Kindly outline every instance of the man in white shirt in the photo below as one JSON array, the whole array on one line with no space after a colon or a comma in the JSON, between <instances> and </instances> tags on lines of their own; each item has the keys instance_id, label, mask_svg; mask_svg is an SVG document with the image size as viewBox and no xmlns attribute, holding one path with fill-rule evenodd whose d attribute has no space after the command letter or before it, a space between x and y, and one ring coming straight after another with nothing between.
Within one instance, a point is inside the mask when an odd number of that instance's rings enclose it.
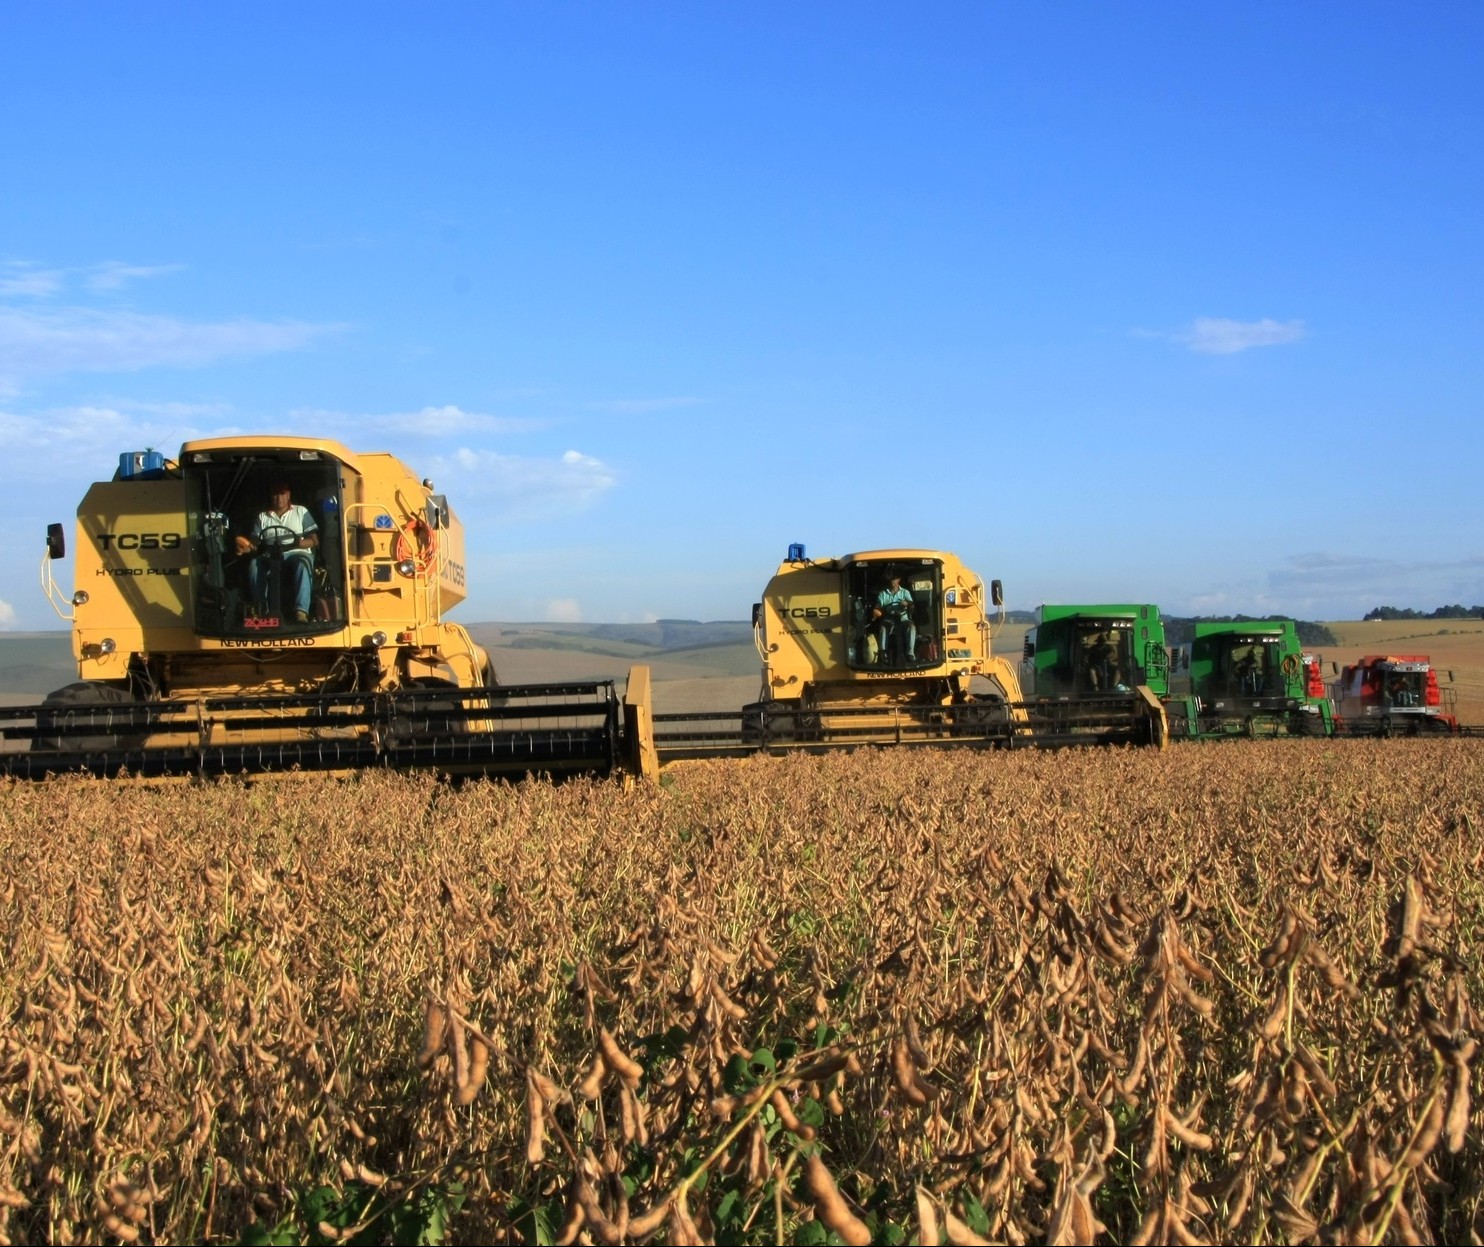
<instances>
[{"instance_id":1,"label":"man in white shirt","mask_svg":"<svg viewBox=\"0 0 1484 1247\"><path fill-rule=\"evenodd\" d=\"M240 535L235 540L239 555L257 552L250 565L249 573L253 599L260 609L269 609L273 583L281 568L280 609L286 612L292 608L295 622L307 622L311 601L314 550L318 544L317 526L308 508L292 503L290 487L285 481L277 481L269 488L270 508L258 514L250 536Z\"/></svg>"}]
</instances>

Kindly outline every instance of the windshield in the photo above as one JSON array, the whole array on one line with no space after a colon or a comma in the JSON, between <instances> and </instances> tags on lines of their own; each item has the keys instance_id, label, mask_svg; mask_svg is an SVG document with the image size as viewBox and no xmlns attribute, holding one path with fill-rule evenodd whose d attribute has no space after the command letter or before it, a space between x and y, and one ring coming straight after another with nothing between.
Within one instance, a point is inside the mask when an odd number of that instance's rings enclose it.
<instances>
[{"instance_id":1,"label":"windshield","mask_svg":"<svg viewBox=\"0 0 1484 1247\"><path fill-rule=\"evenodd\" d=\"M852 563L845 571L845 595L849 615L848 660L851 667L878 670L907 670L940 663L942 654L941 565L937 560L923 558L903 560L871 560Z\"/></svg>"},{"instance_id":2,"label":"windshield","mask_svg":"<svg viewBox=\"0 0 1484 1247\"><path fill-rule=\"evenodd\" d=\"M1283 694L1283 684L1279 666L1279 641L1270 638L1237 636L1230 639L1224 653L1218 655L1213 674L1217 694L1242 697L1257 697Z\"/></svg>"},{"instance_id":3,"label":"windshield","mask_svg":"<svg viewBox=\"0 0 1484 1247\"><path fill-rule=\"evenodd\" d=\"M189 455L181 467L187 490L187 521L191 550L195 624L198 634L223 638L268 638L327 631L344 626L344 569L339 464L315 451L279 451L212 451Z\"/></svg>"},{"instance_id":4,"label":"windshield","mask_svg":"<svg viewBox=\"0 0 1484 1247\"><path fill-rule=\"evenodd\" d=\"M1079 621L1074 631L1071 652L1073 663L1073 691L1080 693L1126 692L1132 684L1132 624L1128 621L1095 621Z\"/></svg>"},{"instance_id":5,"label":"windshield","mask_svg":"<svg viewBox=\"0 0 1484 1247\"><path fill-rule=\"evenodd\" d=\"M1422 707L1425 703L1425 673L1418 671L1411 672L1389 671L1384 674L1382 685L1382 696L1383 702L1399 708Z\"/></svg>"}]
</instances>

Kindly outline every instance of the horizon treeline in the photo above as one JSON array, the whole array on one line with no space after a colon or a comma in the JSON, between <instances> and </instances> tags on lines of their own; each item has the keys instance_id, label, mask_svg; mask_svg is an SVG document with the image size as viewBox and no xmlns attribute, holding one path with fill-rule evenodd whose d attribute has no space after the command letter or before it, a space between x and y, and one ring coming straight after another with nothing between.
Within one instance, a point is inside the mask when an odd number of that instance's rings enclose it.
<instances>
[{"instance_id":1,"label":"horizon treeline","mask_svg":"<svg viewBox=\"0 0 1484 1247\"><path fill-rule=\"evenodd\" d=\"M1459 604L1441 606L1430 612L1424 612L1411 608L1398 608L1390 606L1378 606L1363 616L1363 621L1435 620L1452 619L1484 618L1484 606L1465 607Z\"/></svg>"}]
</instances>

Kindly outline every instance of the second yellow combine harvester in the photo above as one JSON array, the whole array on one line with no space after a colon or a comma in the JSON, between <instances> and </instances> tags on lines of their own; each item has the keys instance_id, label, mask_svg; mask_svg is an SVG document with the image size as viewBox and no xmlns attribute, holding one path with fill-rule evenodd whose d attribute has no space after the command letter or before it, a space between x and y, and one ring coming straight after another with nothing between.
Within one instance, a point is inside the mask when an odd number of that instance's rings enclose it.
<instances>
[{"instance_id":1,"label":"second yellow combine harvester","mask_svg":"<svg viewBox=\"0 0 1484 1247\"><path fill-rule=\"evenodd\" d=\"M1115 709L1025 700L1013 664L993 653L989 608L1002 609L1003 595L998 580L988 586L951 553L917 549L883 549L823 560L809 560L802 545L793 545L753 611L754 634L763 664L760 700L733 714L662 714L654 716L656 746L661 759L797 749L816 750L874 744L1012 746L1054 746L1095 742L1165 744L1169 732L1160 700L1145 688Z\"/></svg>"},{"instance_id":2,"label":"second yellow combine harvester","mask_svg":"<svg viewBox=\"0 0 1484 1247\"><path fill-rule=\"evenodd\" d=\"M0 709L0 772L33 777L69 771L145 776L247 774L298 769L346 770L375 765L471 774L654 771L648 740L647 668L631 672L624 705L609 681L501 686L485 651L446 614L466 598L464 531L446 498L389 453L355 453L333 441L294 437L238 437L187 442L174 461L155 451L125 453L112 479L92 485L78 509L74 533L75 589L69 597L56 583L52 570L69 545L63 524L49 527L42 585L71 628L79 678L35 706Z\"/></svg>"}]
</instances>

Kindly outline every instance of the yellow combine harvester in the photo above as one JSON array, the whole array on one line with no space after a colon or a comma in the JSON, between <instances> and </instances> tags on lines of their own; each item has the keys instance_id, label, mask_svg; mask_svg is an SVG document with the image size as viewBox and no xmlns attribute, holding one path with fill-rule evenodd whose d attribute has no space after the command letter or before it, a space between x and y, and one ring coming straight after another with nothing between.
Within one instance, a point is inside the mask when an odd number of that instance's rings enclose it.
<instances>
[{"instance_id":1,"label":"yellow combine harvester","mask_svg":"<svg viewBox=\"0 0 1484 1247\"><path fill-rule=\"evenodd\" d=\"M656 746L661 758L704 757L757 750L820 749L875 744L1043 746L1098 742L1163 744L1168 734L1161 705L1151 694L1115 711L1024 701L1014 665L993 653L989 607L1004 615L1000 581L986 585L951 552L915 549L882 549L819 561L807 559L802 545L793 545L753 611L754 634L763 663L760 700L733 714L663 714L654 716Z\"/></svg>"},{"instance_id":2,"label":"yellow combine harvester","mask_svg":"<svg viewBox=\"0 0 1484 1247\"><path fill-rule=\"evenodd\" d=\"M53 578L53 563L66 555L64 525L49 526L42 584L62 617L71 621L79 679L35 706L0 710L6 740L27 743L0 755L0 771L29 776L78 769L100 774L233 774L378 765L468 773L654 770L648 741L647 668L634 669L623 708L611 682L500 686L487 653L445 615L466 597L464 530L445 498L388 453L354 453L333 441L294 437L239 437L187 442L173 461L154 451L125 453L112 480L92 485L77 512L75 591L67 597Z\"/></svg>"}]
</instances>

